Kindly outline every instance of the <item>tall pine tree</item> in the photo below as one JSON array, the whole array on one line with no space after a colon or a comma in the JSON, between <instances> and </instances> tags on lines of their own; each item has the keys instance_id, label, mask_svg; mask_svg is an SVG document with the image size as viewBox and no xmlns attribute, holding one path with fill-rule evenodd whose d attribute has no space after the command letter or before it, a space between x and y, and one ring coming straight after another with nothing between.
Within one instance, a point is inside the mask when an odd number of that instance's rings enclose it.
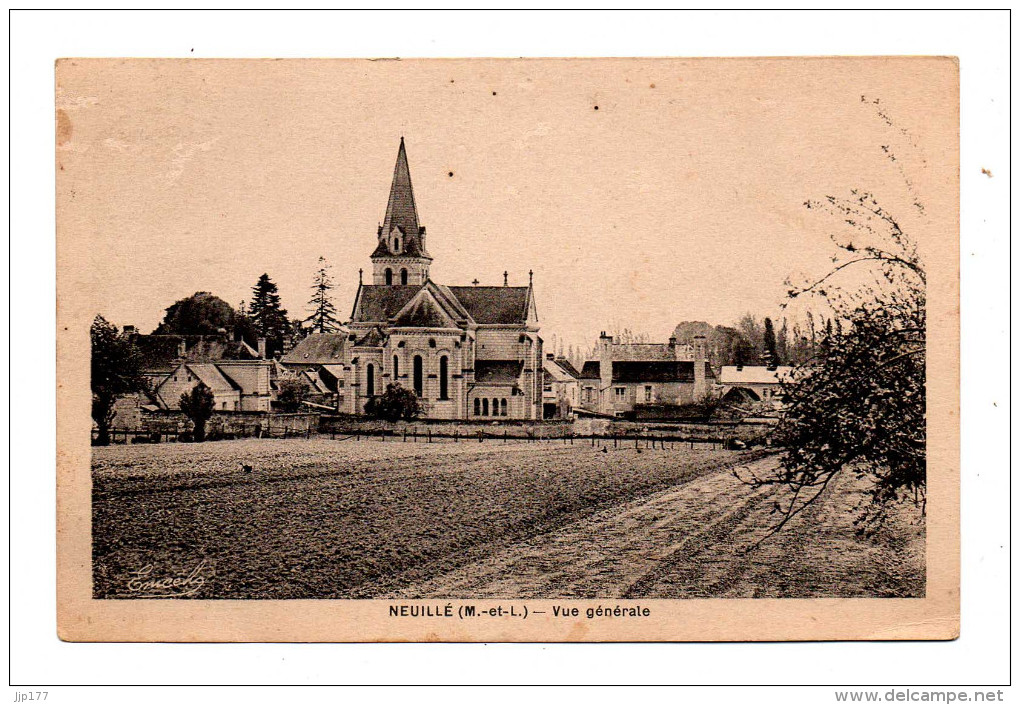
<instances>
[{"instance_id":1,"label":"tall pine tree","mask_svg":"<svg viewBox=\"0 0 1020 705\"><path fill-rule=\"evenodd\" d=\"M764 360L769 369L775 369L780 363L777 350L777 343L772 320L767 317L764 320L764 332L763 336Z\"/></svg>"},{"instance_id":2,"label":"tall pine tree","mask_svg":"<svg viewBox=\"0 0 1020 705\"><path fill-rule=\"evenodd\" d=\"M334 282L330 272L331 268L324 257L319 256L318 269L315 274L312 287L313 296L308 302L313 314L305 320L311 324L311 329L320 333L335 333L339 328L339 322L336 316L336 310L331 298L331 292L334 287Z\"/></svg>"},{"instance_id":3,"label":"tall pine tree","mask_svg":"<svg viewBox=\"0 0 1020 705\"><path fill-rule=\"evenodd\" d=\"M259 337L264 337L267 342L267 355L271 357L276 353L283 351L285 338L289 332L289 323L286 310L282 308L277 286L265 272L259 278L256 284L252 289L252 295L248 310L248 316L254 326Z\"/></svg>"}]
</instances>

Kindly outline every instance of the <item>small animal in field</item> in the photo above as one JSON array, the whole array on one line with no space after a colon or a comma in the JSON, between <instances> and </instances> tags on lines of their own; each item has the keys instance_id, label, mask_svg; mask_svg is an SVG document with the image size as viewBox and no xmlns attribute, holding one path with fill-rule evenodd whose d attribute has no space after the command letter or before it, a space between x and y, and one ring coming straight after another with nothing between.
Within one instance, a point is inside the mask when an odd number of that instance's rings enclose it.
<instances>
[{"instance_id":1,"label":"small animal in field","mask_svg":"<svg viewBox=\"0 0 1020 705\"><path fill-rule=\"evenodd\" d=\"M601 450L602 453L608 453L608 451L607 447L603 446Z\"/></svg>"},{"instance_id":2,"label":"small animal in field","mask_svg":"<svg viewBox=\"0 0 1020 705\"><path fill-rule=\"evenodd\" d=\"M240 465L241 469L244 474L249 474L253 472L253 467L250 465L242 462Z\"/></svg>"}]
</instances>

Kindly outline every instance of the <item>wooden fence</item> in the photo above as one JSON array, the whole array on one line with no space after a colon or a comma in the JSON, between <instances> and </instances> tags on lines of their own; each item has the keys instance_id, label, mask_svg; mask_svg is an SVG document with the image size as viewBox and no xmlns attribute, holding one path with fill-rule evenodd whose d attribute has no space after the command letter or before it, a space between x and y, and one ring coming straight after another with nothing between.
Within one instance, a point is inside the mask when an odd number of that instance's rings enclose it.
<instances>
[{"instance_id":1,"label":"wooden fence","mask_svg":"<svg viewBox=\"0 0 1020 705\"><path fill-rule=\"evenodd\" d=\"M415 428L396 430L379 429L371 430L354 429L347 432L340 430L331 430L329 436L334 440L352 441L373 440L407 443L462 442L495 442L505 444L509 442L540 443L566 445L584 444L592 447L650 449L694 448L698 446L716 449L729 449L743 447L742 442L729 438L711 438L661 434L596 434L520 435L510 434L504 429L502 433L479 430L473 433L461 433L457 430L448 433L435 431L429 426L422 430Z\"/></svg>"}]
</instances>

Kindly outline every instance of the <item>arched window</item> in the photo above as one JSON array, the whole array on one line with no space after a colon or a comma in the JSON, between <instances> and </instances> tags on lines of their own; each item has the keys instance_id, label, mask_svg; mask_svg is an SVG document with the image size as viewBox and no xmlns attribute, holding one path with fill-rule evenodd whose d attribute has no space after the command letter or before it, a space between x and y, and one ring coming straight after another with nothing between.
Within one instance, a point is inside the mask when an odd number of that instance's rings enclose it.
<instances>
[{"instance_id":1,"label":"arched window","mask_svg":"<svg viewBox=\"0 0 1020 705\"><path fill-rule=\"evenodd\" d=\"M448 391L448 358L445 356L441 356L439 362L439 397L444 400L449 398Z\"/></svg>"},{"instance_id":2,"label":"arched window","mask_svg":"<svg viewBox=\"0 0 1020 705\"><path fill-rule=\"evenodd\" d=\"M399 375L399 358L397 355L393 355L393 377L394 383L398 383L397 382Z\"/></svg>"},{"instance_id":3,"label":"arched window","mask_svg":"<svg viewBox=\"0 0 1020 705\"><path fill-rule=\"evenodd\" d=\"M397 238L394 238L394 251L395 253L399 253L400 249L400 241L399 237L395 237Z\"/></svg>"},{"instance_id":4,"label":"arched window","mask_svg":"<svg viewBox=\"0 0 1020 705\"><path fill-rule=\"evenodd\" d=\"M474 415L478 417L481 413L481 400L477 396L474 400Z\"/></svg>"},{"instance_id":5,"label":"arched window","mask_svg":"<svg viewBox=\"0 0 1020 705\"><path fill-rule=\"evenodd\" d=\"M375 396L374 364L368 364L366 369L367 381L366 383L367 387L367 396Z\"/></svg>"},{"instance_id":6,"label":"arched window","mask_svg":"<svg viewBox=\"0 0 1020 705\"><path fill-rule=\"evenodd\" d=\"M505 398L500 400L500 416L507 416L507 401Z\"/></svg>"},{"instance_id":7,"label":"arched window","mask_svg":"<svg viewBox=\"0 0 1020 705\"><path fill-rule=\"evenodd\" d=\"M489 416L489 400L486 398L482 398L482 416Z\"/></svg>"},{"instance_id":8,"label":"arched window","mask_svg":"<svg viewBox=\"0 0 1020 705\"><path fill-rule=\"evenodd\" d=\"M401 279L401 285L408 285L408 273L406 268L402 268L400 273Z\"/></svg>"},{"instance_id":9,"label":"arched window","mask_svg":"<svg viewBox=\"0 0 1020 705\"><path fill-rule=\"evenodd\" d=\"M499 400L496 398L492 398L492 416L499 416Z\"/></svg>"},{"instance_id":10,"label":"arched window","mask_svg":"<svg viewBox=\"0 0 1020 705\"><path fill-rule=\"evenodd\" d=\"M385 285L392 285L393 281L393 273L391 268L385 268Z\"/></svg>"},{"instance_id":11,"label":"arched window","mask_svg":"<svg viewBox=\"0 0 1020 705\"><path fill-rule=\"evenodd\" d=\"M423 397L423 361L421 356L416 355L413 360L413 386L415 394L419 397Z\"/></svg>"}]
</instances>

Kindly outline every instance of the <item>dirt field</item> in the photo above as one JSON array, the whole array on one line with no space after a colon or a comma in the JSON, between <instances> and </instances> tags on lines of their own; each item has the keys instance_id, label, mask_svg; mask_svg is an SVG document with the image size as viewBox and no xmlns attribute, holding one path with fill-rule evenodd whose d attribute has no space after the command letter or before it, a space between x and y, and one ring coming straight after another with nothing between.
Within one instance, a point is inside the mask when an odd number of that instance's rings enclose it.
<instances>
[{"instance_id":1,"label":"dirt field","mask_svg":"<svg viewBox=\"0 0 1020 705\"><path fill-rule=\"evenodd\" d=\"M747 488L732 477L731 468L776 462L747 452L709 450L593 449L588 444L472 442L427 444L322 439L248 440L212 443L122 446L93 449L93 548L95 597L154 597L176 594L199 598L538 597L698 597L917 596L924 593L924 523L910 507L902 509L882 534L870 540L853 536L852 509L861 498L861 488L846 480L783 532L752 552L745 551L772 522L772 491ZM251 474L242 472L241 462L253 466Z\"/></svg>"}]
</instances>

